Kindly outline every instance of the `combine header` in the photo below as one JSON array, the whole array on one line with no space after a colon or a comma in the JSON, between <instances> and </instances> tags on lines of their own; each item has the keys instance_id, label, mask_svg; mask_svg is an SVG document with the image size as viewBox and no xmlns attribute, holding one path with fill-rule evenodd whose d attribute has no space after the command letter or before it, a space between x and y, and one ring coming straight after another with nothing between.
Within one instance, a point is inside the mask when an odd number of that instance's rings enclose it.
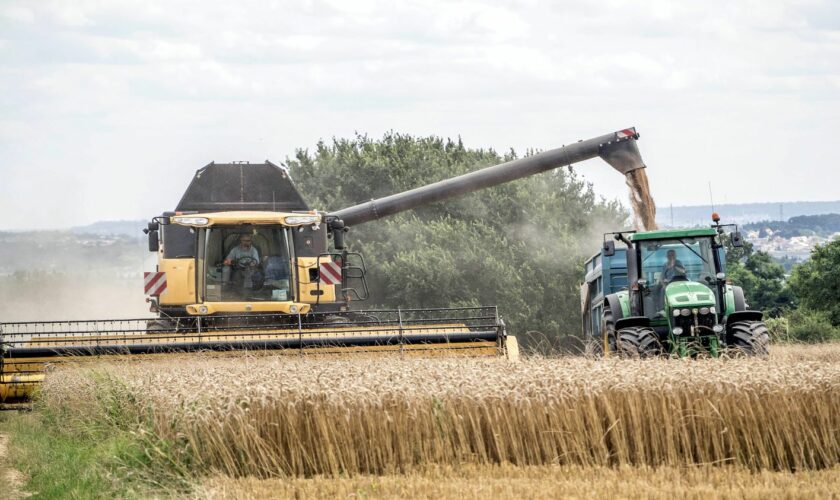
<instances>
[{"instance_id":1,"label":"combine header","mask_svg":"<svg viewBox=\"0 0 840 500\"><path fill-rule=\"evenodd\" d=\"M515 337L508 335L495 307L444 309L352 310L348 304L368 298L364 257L345 248L345 234L351 226L600 156L623 175L644 167L636 145L637 132L630 128L329 213L311 210L292 182L286 169L272 164L210 164L198 171L174 211L155 216L148 225L149 250L158 254L157 271L146 274L145 284L154 318L127 320L0 323L0 341L3 347L0 399L7 401L25 400L42 379L48 365L130 355L158 355L202 351L226 352L247 350L297 355L331 353L394 353L408 355L519 356Z\"/></svg>"}]
</instances>

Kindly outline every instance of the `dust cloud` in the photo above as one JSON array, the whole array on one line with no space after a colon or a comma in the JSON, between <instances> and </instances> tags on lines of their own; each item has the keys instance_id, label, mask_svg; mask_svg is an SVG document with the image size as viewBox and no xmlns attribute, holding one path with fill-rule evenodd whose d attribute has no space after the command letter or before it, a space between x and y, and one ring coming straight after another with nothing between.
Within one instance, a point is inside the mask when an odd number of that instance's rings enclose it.
<instances>
[{"instance_id":1,"label":"dust cloud","mask_svg":"<svg viewBox=\"0 0 840 500\"><path fill-rule=\"evenodd\" d=\"M0 322L148 318L151 314L143 292L143 270L154 269L155 255L149 251L145 239L125 234L76 233L70 230L58 231L0 232Z\"/></svg>"},{"instance_id":2,"label":"dust cloud","mask_svg":"<svg viewBox=\"0 0 840 500\"><path fill-rule=\"evenodd\" d=\"M656 208L655 203L651 195L645 167L628 172L626 176L626 183L630 190L630 200L633 210L634 224L637 229L649 231L657 229L656 218Z\"/></svg>"},{"instance_id":3,"label":"dust cloud","mask_svg":"<svg viewBox=\"0 0 840 500\"><path fill-rule=\"evenodd\" d=\"M46 276L25 279L5 278L0 289L0 321L7 322L28 321L82 320L105 319L119 319L149 317L151 314L143 292L142 274L138 273L137 277L132 279L94 278L79 276Z\"/></svg>"}]
</instances>

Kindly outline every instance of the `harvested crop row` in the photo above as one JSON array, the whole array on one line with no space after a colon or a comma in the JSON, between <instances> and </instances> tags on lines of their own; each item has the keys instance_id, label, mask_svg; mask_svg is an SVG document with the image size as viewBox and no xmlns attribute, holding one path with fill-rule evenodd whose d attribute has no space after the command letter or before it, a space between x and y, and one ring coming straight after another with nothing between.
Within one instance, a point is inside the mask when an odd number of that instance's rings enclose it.
<instances>
[{"instance_id":1,"label":"harvested crop row","mask_svg":"<svg viewBox=\"0 0 840 500\"><path fill-rule=\"evenodd\" d=\"M226 359L192 359L129 363L56 372L44 385L40 404L63 414L62 421L99 419L146 429L156 450L167 449L168 459L195 470L264 477L287 475L385 473L404 472L425 464L491 463L579 465L583 466L733 464L754 469L821 469L840 463L840 367L835 363L814 361L734 360L588 360L580 358L532 360L513 365L502 361L444 360L297 359L261 357Z\"/></svg>"}]
</instances>

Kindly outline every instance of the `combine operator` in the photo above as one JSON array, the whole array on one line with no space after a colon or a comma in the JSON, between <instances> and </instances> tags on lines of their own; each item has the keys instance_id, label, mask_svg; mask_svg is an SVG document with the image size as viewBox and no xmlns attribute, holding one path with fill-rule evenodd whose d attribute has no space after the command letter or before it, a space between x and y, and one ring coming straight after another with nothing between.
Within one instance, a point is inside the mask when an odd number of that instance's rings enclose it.
<instances>
[{"instance_id":1,"label":"combine operator","mask_svg":"<svg viewBox=\"0 0 840 500\"><path fill-rule=\"evenodd\" d=\"M228 269L232 269L232 273L229 271L224 274L231 276L234 287L234 292L244 293L246 289L253 289L253 280L254 274L260 262L258 250L252 245L252 236L249 234L241 234L239 240L239 245L231 249L228 255L224 261L224 266Z\"/></svg>"}]
</instances>

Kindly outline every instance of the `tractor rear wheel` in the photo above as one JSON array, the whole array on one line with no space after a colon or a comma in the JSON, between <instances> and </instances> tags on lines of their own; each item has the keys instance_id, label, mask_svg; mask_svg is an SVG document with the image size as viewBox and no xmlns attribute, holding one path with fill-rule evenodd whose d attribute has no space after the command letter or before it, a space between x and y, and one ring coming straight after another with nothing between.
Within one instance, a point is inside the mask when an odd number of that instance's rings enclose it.
<instances>
[{"instance_id":1,"label":"tractor rear wheel","mask_svg":"<svg viewBox=\"0 0 840 500\"><path fill-rule=\"evenodd\" d=\"M729 332L727 336L727 343L729 347L734 347L739 352L748 356L767 356L769 353L768 347L769 341L769 332L763 321L739 321L731 324L729 328Z\"/></svg>"},{"instance_id":2,"label":"tractor rear wheel","mask_svg":"<svg viewBox=\"0 0 840 500\"><path fill-rule=\"evenodd\" d=\"M618 340L617 349L620 354L625 357L643 358L659 356L662 351L661 343L654 330L648 327L629 327L618 330L617 335Z\"/></svg>"}]
</instances>

